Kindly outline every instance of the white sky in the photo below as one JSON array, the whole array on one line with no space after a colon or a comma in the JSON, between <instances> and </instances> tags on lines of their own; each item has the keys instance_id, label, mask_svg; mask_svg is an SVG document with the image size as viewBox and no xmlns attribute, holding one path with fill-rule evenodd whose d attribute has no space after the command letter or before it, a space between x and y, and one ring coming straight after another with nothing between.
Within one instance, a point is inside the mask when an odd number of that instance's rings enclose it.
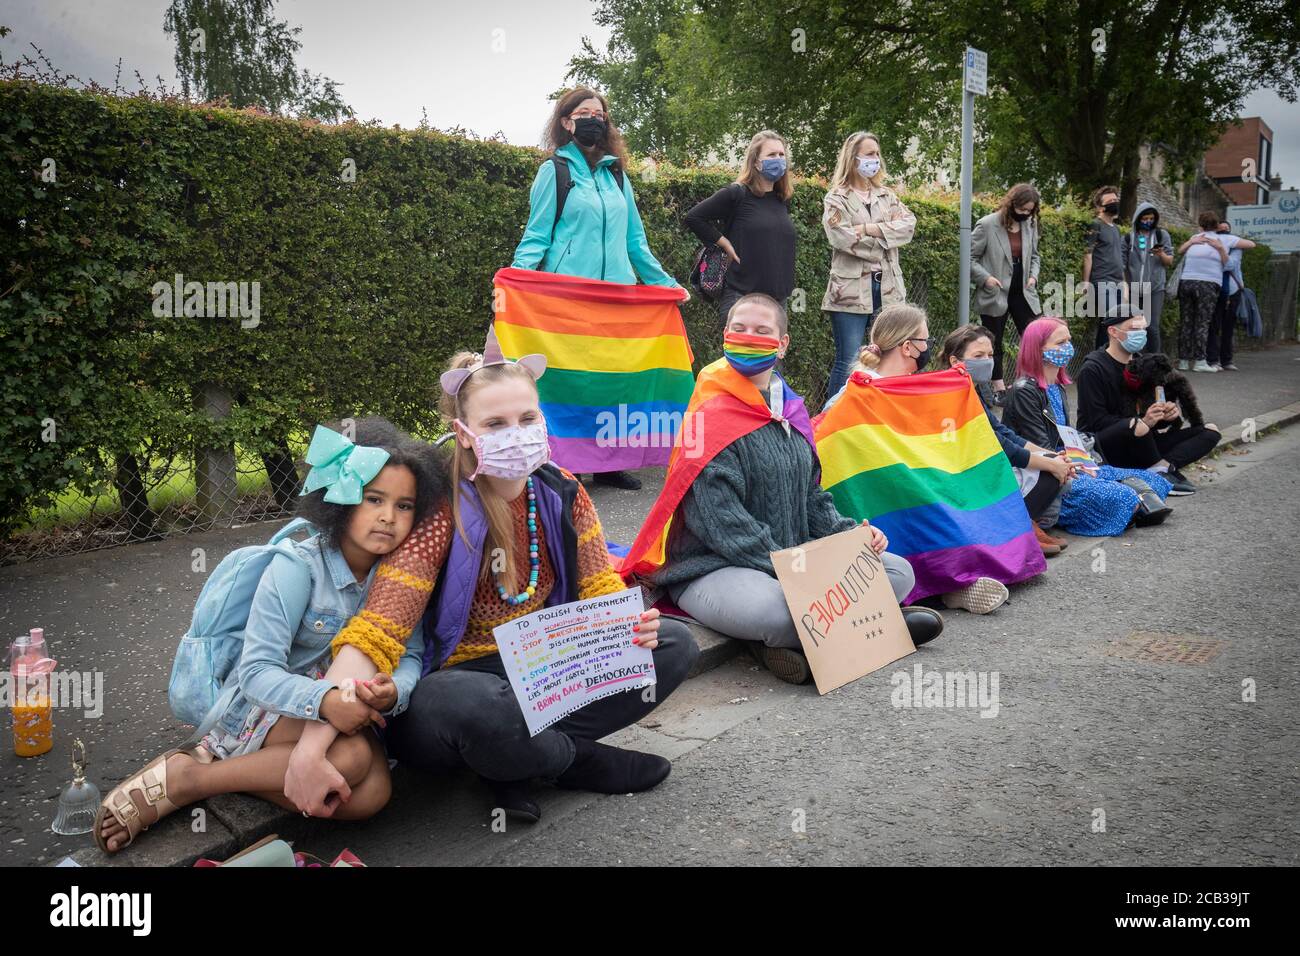
<instances>
[{"instance_id":1,"label":"white sky","mask_svg":"<svg viewBox=\"0 0 1300 956\"><path fill-rule=\"evenodd\" d=\"M439 129L460 126L485 136L501 130L512 144L536 145L550 108L549 94L563 85L567 63L586 34L602 49L608 33L593 22L594 0L432 0L279 0L276 16L301 27L299 66L334 79L359 117L414 128L426 107L430 124ZM134 85L134 69L150 80L160 74L169 86L176 86L172 44L161 28L168 0L6 0L0 21L14 30L0 45L5 61L10 63L34 41L60 69L111 86L119 56L123 61L123 75ZM1285 102L1269 90L1249 97L1243 115L1261 115L1274 131L1274 168L1290 188L1300 183L1300 105ZM496 36L505 43L502 52L492 50Z\"/></svg>"}]
</instances>

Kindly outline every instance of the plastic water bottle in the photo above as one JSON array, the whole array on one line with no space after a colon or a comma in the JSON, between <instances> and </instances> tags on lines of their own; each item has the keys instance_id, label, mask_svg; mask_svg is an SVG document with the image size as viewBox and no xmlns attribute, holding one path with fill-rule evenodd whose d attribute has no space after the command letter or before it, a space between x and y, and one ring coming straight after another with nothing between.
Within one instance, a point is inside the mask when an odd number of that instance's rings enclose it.
<instances>
[{"instance_id":1,"label":"plastic water bottle","mask_svg":"<svg viewBox=\"0 0 1300 956\"><path fill-rule=\"evenodd\" d=\"M33 628L28 635L15 638L10 650L10 669L14 685L13 718L14 748L17 756L28 757L44 754L52 749L52 704L50 690L50 675L57 663L48 656L42 628Z\"/></svg>"}]
</instances>

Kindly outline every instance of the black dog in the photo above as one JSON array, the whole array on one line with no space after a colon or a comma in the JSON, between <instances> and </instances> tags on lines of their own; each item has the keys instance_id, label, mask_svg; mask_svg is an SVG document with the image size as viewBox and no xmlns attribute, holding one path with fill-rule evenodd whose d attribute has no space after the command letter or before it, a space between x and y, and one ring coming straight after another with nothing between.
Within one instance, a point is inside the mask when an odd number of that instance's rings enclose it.
<instances>
[{"instance_id":1,"label":"black dog","mask_svg":"<svg viewBox=\"0 0 1300 956\"><path fill-rule=\"evenodd\" d=\"M1177 403L1184 419L1194 426L1203 426L1205 421L1189 381L1183 374L1176 372L1167 356L1161 353L1138 353L1130 362L1125 373L1127 381L1137 380L1137 411L1140 416L1156 401L1155 388L1163 385L1166 401Z\"/></svg>"}]
</instances>

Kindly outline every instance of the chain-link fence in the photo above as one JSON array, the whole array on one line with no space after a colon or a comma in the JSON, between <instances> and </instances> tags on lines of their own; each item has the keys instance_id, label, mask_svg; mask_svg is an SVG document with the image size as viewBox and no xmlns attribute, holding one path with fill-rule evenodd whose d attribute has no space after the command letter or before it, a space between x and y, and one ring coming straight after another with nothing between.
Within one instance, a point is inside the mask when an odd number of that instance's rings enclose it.
<instances>
[{"instance_id":1,"label":"chain-link fence","mask_svg":"<svg viewBox=\"0 0 1300 956\"><path fill-rule=\"evenodd\" d=\"M298 459L305 450L305 437L269 454L256 454L239 449L166 454L142 452L137 455L123 455L105 463L93 480L68 485L49 506L32 509L0 543L0 564L11 564L48 557L76 554L133 542L156 540L179 534L284 518L292 512L300 483Z\"/></svg>"}]
</instances>

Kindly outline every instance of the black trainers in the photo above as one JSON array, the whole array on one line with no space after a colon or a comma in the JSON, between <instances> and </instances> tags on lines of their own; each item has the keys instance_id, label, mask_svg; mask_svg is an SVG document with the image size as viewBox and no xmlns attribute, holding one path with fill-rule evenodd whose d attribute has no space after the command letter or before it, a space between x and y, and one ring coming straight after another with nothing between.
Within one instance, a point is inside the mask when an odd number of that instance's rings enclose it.
<instances>
[{"instance_id":1,"label":"black trainers","mask_svg":"<svg viewBox=\"0 0 1300 956\"><path fill-rule=\"evenodd\" d=\"M1166 479L1170 482L1171 486L1170 496L1188 496L1196 493L1197 489L1178 469L1169 468L1165 475Z\"/></svg>"},{"instance_id":2,"label":"black trainers","mask_svg":"<svg viewBox=\"0 0 1300 956\"><path fill-rule=\"evenodd\" d=\"M615 747L578 737L572 737L576 750L573 762L554 782L559 788L610 794L626 794L652 789L668 776L671 770L671 763L663 757Z\"/></svg>"},{"instance_id":3,"label":"black trainers","mask_svg":"<svg viewBox=\"0 0 1300 956\"><path fill-rule=\"evenodd\" d=\"M615 472L593 473L593 481L598 484L625 490L639 490L642 486L642 482L625 471L613 471Z\"/></svg>"}]
</instances>

